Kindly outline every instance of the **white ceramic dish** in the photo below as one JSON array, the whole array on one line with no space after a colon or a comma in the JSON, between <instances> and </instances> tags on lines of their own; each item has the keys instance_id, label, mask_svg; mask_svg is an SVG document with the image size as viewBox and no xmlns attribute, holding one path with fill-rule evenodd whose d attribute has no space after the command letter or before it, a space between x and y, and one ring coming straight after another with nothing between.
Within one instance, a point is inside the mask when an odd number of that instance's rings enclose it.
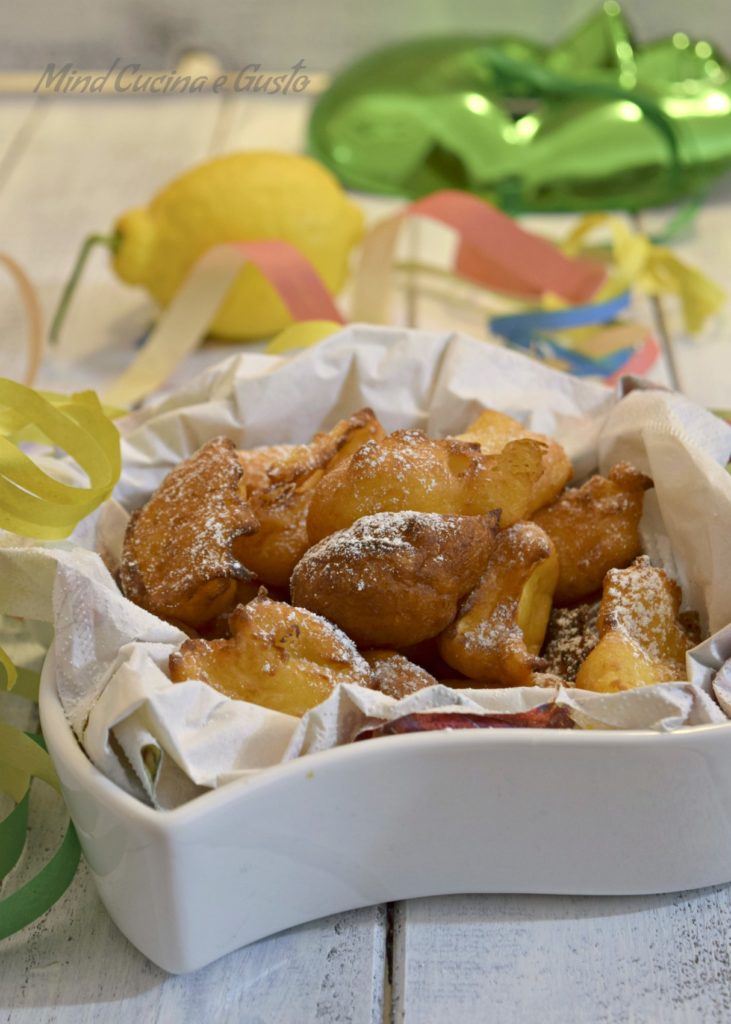
<instances>
[{"instance_id":1,"label":"white ceramic dish","mask_svg":"<svg viewBox=\"0 0 731 1024\"><path fill-rule=\"evenodd\" d=\"M48 658L39 698L43 730L86 856L102 898L117 926L152 961L174 974L194 970L239 947L280 930L333 912L386 901L448 893L508 892L611 895L657 893L724 883L731 879L731 724L683 729L673 733L506 730L425 734L383 738L311 755L224 786L170 812L155 811L119 789L87 760L65 719Z\"/></svg>"},{"instance_id":2,"label":"white ceramic dish","mask_svg":"<svg viewBox=\"0 0 731 1024\"><path fill-rule=\"evenodd\" d=\"M528 892L582 894L656 893L731 881L731 723L672 732L496 730L387 737L311 755L238 779L171 811L154 810L121 789L90 762L79 746L60 706L51 656L43 673L40 703L44 733L84 849L104 902L121 931L150 959L172 972L191 971L244 944L302 922L358 906L419 896L471 892ZM574 380L515 355L464 338L354 326L296 360L278 363L270 375L243 360L227 362L164 403L150 421L132 430L125 441L125 472L116 496L131 509L147 499L169 468L219 431L246 445L299 442L358 406L371 404L387 427L418 425L439 436L462 427L486 404L509 411L539 430L561 431L580 475L595 467L600 426L617 400L605 389ZM723 522L697 537L685 528L708 511L707 471L690 460L678 429L658 429L645 439L630 416L613 418L601 455L645 465L650 440L659 506L669 512L690 504L689 516L674 515L673 551L706 587L687 576L687 599L695 603L706 591L726 600ZM139 635L131 617L122 630L93 629L99 645L69 642L102 614L95 604L75 603L66 592L58 645L78 661L55 669L92 688L96 675L109 673L120 647ZM724 626L731 618L718 600L713 615ZM705 437L694 412L683 420ZM692 469L697 487L686 485Z\"/></svg>"}]
</instances>

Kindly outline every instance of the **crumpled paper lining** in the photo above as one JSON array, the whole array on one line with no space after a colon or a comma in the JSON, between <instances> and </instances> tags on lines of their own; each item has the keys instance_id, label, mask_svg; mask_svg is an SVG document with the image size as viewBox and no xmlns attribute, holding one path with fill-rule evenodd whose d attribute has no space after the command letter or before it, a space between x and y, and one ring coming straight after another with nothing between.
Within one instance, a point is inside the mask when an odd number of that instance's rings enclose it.
<instances>
[{"instance_id":1,"label":"crumpled paper lining","mask_svg":"<svg viewBox=\"0 0 731 1024\"><path fill-rule=\"evenodd\" d=\"M336 745L352 742L363 729L415 712L436 710L488 712L493 714L522 712L553 701L570 709L575 722L580 728L627 729L627 701L617 701L617 694L601 694L561 687L521 687L499 690L471 689L454 689L440 684L417 692L399 701L386 695L351 684L343 684L323 703L303 717L294 733L284 759L322 751ZM686 726L724 722L726 718L708 692L701 686L680 683L646 687L631 693L632 728L666 731Z\"/></svg>"},{"instance_id":2,"label":"crumpled paper lining","mask_svg":"<svg viewBox=\"0 0 731 1024\"><path fill-rule=\"evenodd\" d=\"M371 405L388 429L417 425L436 435L459 432L485 406L498 408L561 440L574 460L576 479L625 457L653 474L657 488L642 525L649 551L686 583L696 607L715 629L731 622L731 554L725 542L731 522L731 480L720 467L731 447L731 429L677 394L641 390L622 398L602 386L563 375L522 356L457 335L354 326L292 360L245 355L226 360L148 412L133 414L124 426L123 473L115 496L126 510L140 506L174 465L216 434L226 433L242 446L302 441L363 405ZM49 579L47 560L60 563L54 589L55 665L59 693L71 723L92 761L122 787L159 807L173 807L204 790L301 754L331 746L365 721L394 717L423 706L454 706L498 712L527 708L554 697L570 704L583 727L663 729L728 720L711 696L714 673L731 655L731 630L724 630L689 655L689 681L604 696L566 689L454 690L438 686L397 703L379 693L345 685L301 720L226 698L202 683L170 684L165 671L168 656L184 638L182 633L124 599L100 557L81 548L95 543L113 571L126 516L118 504L109 503L75 535L76 547L54 545L13 553L0 547L0 568Z\"/></svg>"}]
</instances>

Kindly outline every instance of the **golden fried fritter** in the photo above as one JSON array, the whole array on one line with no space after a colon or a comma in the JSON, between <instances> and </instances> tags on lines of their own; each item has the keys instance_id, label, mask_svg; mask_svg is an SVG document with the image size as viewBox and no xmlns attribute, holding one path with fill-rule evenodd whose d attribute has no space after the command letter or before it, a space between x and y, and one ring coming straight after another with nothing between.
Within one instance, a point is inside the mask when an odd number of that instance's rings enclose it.
<instances>
[{"instance_id":1,"label":"golden fried fritter","mask_svg":"<svg viewBox=\"0 0 731 1024\"><path fill-rule=\"evenodd\" d=\"M314 490L306 527L313 543L337 531L348 527L361 517L383 512L411 511L458 515L477 515L496 509L502 509L501 525L507 525L529 515L535 508L535 487L543 472L544 444L535 440L521 439L508 443L498 455L484 455L478 446L453 439L434 440L417 430L401 430L380 441L371 441L326 474Z\"/></svg>"},{"instance_id":2,"label":"golden fried fritter","mask_svg":"<svg viewBox=\"0 0 731 1024\"><path fill-rule=\"evenodd\" d=\"M533 518L549 535L556 546L560 563L560 574L555 596L556 604L568 604L582 600L598 591L608 570L627 566L640 552L639 525L643 509L644 491L652 486L652 481L627 463L619 463L611 468L607 478L595 475L579 488L568 489L552 504L536 513Z\"/></svg>"},{"instance_id":3,"label":"golden fried fritter","mask_svg":"<svg viewBox=\"0 0 731 1024\"><path fill-rule=\"evenodd\" d=\"M454 619L459 601L478 581L493 547L499 517L496 512L481 516L459 516L404 511L379 513L359 519L351 527L331 535L310 549L296 566L291 579L292 602L319 613L342 627L360 646L399 647L418 643L442 631Z\"/></svg>"},{"instance_id":4,"label":"golden fried fritter","mask_svg":"<svg viewBox=\"0 0 731 1024\"><path fill-rule=\"evenodd\" d=\"M361 652L371 668L374 688L387 695L399 700L422 689L435 685L438 681L423 668L415 664L403 655L393 650L377 649L370 649Z\"/></svg>"},{"instance_id":5,"label":"golden fried fritter","mask_svg":"<svg viewBox=\"0 0 731 1024\"><path fill-rule=\"evenodd\" d=\"M499 452L510 441L527 434L520 422L514 418L497 410L485 409L480 414L462 433L455 435L456 439L479 445L484 452L491 453Z\"/></svg>"},{"instance_id":6,"label":"golden fried fritter","mask_svg":"<svg viewBox=\"0 0 731 1024\"><path fill-rule=\"evenodd\" d=\"M196 679L207 683L230 698L243 700L292 715L300 716L327 698L338 683L352 683L367 687L372 684L370 668L349 639L334 625L304 609L269 600L263 592L257 599L234 610L229 619L230 639L185 641L179 650L170 656L170 675L173 682Z\"/></svg>"},{"instance_id":7,"label":"golden fried fritter","mask_svg":"<svg viewBox=\"0 0 731 1024\"><path fill-rule=\"evenodd\" d=\"M323 475L371 439L381 439L384 435L383 429L371 410L365 409L341 421L330 432L317 434L309 445L281 446L239 452L249 490L249 501L261 527L255 536L239 538L234 548L236 556L260 580L269 585L287 586L292 570L310 543L307 531L307 516L314 488Z\"/></svg>"},{"instance_id":8,"label":"golden fried fritter","mask_svg":"<svg viewBox=\"0 0 731 1024\"><path fill-rule=\"evenodd\" d=\"M542 508L558 496L572 476L572 468L571 463L563 447L554 439L542 434L526 430L519 421L505 414L492 410L484 410L476 420L470 424L464 433L457 435L457 439L472 443L477 443L484 454L498 454L510 441L525 438L541 442L545 447L543 458L543 472L535 485L533 498L535 502L534 509Z\"/></svg>"},{"instance_id":9,"label":"golden fried fritter","mask_svg":"<svg viewBox=\"0 0 731 1024\"><path fill-rule=\"evenodd\" d=\"M119 578L121 588L128 598L160 617L195 627L232 608L236 599L237 582L252 576L235 555L232 548L237 538L255 533L258 528L256 516L247 502L242 470L233 442L218 436L169 473L147 504L132 515L125 534Z\"/></svg>"},{"instance_id":10,"label":"golden fried fritter","mask_svg":"<svg viewBox=\"0 0 731 1024\"><path fill-rule=\"evenodd\" d=\"M301 462L309 457L308 445L281 444L281 445L262 446L249 449L240 449L237 454L244 472L244 478L249 495L268 489L271 483L270 473L274 474L279 472L281 468L293 462Z\"/></svg>"},{"instance_id":11,"label":"golden fried fritter","mask_svg":"<svg viewBox=\"0 0 731 1024\"><path fill-rule=\"evenodd\" d=\"M628 568L609 571L605 579L597 626L600 638L581 666L576 677L576 687L601 692L614 692L660 683L687 679L685 654L696 642L683 626L679 613L681 598L680 586L661 569L653 567L646 556L641 556Z\"/></svg>"},{"instance_id":12,"label":"golden fried fritter","mask_svg":"<svg viewBox=\"0 0 731 1024\"><path fill-rule=\"evenodd\" d=\"M555 548L547 534L532 522L520 522L499 533L491 556L480 582L464 603L455 622L447 628L440 640L440 653L447 663L470 678L481 683L507 686L532 685L532 673L544 666L538 656L544 637L559 569Z\"/></svg>"}]
</instances>

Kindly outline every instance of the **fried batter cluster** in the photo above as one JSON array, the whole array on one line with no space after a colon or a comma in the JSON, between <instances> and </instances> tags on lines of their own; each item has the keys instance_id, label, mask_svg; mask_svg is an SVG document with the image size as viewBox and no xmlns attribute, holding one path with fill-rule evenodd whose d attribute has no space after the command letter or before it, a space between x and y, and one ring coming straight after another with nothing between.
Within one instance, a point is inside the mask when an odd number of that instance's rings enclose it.
<instances>
[{"instance_id":1,"label":"fried batter cluster","mask_svg":"<svg viewBox=\"0 0 731 1024\"><path fill-rule=\"evenodd\" d=\"M543 475L546 446L540 441L526 437L511 441L497 454L484 454L478 445L454 439L435 440L418 430L400 430L380 441L369 442L322 479L312 497L307 523L310 539L314 542L350 526L360 518L378 513L408 511L470 516L501 509L501 523L505 526L528 516L538 508L535 487Z\"/></svg>"},{"instance_id":2,"label":"fried batter cluster","mask_svg":"<svg viewBox=\"0 0 731 1024\"><path fill-rule=\"evenodd\" d=\"M684 679L686 675L685 656L696 640L680 619L681 589L663 570L652 566L646 556L641 556L628 569L610 569L605 579L597 623L598 641L578 670L576 681L577 687L595 691L612 692L665 682Z\"/></svg>"},{"instance_id":3,"label":"fried batter cluster","mask_svg":"<svg viewBox=\"0 0 731 1024\"><path fill-rule=\"evenodd\" d=\"M196 627L233 607L236 600L238 581L252 579L252 574L235 556L233 548L236 539L257 531L257 520L247 500L242 468L232 441L219 436L209 442L190 458L170 472L148 503L132 515L124 539L119 581L123 593L134 602L161 617L189 627Z\"/></svg>"},{"instance_id":4,"label":"fried batter cluster","mask_svg":"<svg viewBox=\"0 0 731 1024\"><path fill-rule=\"evenodd\" d=\"M454 619L459 601L479 580L497 534L499 515L495 511L486 515L462 516L406 511L379 513L358 519L351 527L332 534L309 549L294 569L291 581L292 602L324 616L343 628L359 645L405 647L437 635Z\"/></svg>"},{"instance_id":5,"label":"fried batter cluster","mask_svg":"<svg viewBox=\"0 0 731 1024\"><path fill-rule=\"evenodd\" d=\"M377 440L385 436L383 429L371 410L365 409L338 423L331 432L317 434L309 445L279 446L238 452L243 467L250 505L259 525L256 534L238 537L234 547L235 556L264 584L286 587L295 565L310 545L307 528L307 517L314 490L322 477L369 440Z\"/></svg>"},{"instance_id":6,"label":"fried batter cluster","mask_svg":"<svg viewBox=\"0 0 731 1024\"><path fill-rule=\"evenodd\" d=\"M362 652L371 669L373 687L381 692L398 700L427 687L437 684L437 679L422 667L410 661L404 654L385 649L370 649Z\"/></svg>"},{"instance_id":7,"label":"fried batter cluster","mask_svg":"<svg viewBox=\"0 0 731 1024\"><path fill-rule=\"evenodd\" d=\"M441 681L451 686L573 685L590 690L613 691L683 678L686 652L699 639L679 612L681 596L676 584L639 554L644 493L653 483L635 468L622 463L576 487L568 487L572 464L556 440L528 430L510 416L485 409L462 434L439 440L414 429L387 434L371 410L363 409L306 443L237 450L231 441L218 437L171 472L147 504L129 520L119 581L126 595L159 616L183 625L191 637L169 661L172 680L201 679L230 696L298 715L324 700L341 681L371 687L398 699Z\"/></svg>"},{"instance_id":8,"label":"fried batter cluster","mask_svg":"<svg viewBox=\"0 0 731 1024\"><path fill-rule=\"evenodd\" d=\"M547 534L534 523L521 521L500 532L481 580L464 603L456 619L441 636L440 651L447 664L478 683L510 686L531 685L533 672L544 667L539 655L551 611L553 595L559 575L559 563L554 546Z\"/></svg>"},{"instance_id":9,"label":"fried batter cluster","mask_svg":"<svg viewBox=\"0 0 731 1024\"><path fill-rule=\"evenodd\" d=\"M229 618L230 638L217 640L189 639L170 658L170 673L172 681L202 680L230 698L243 700L298 717L327 698L339 682L371 686L370 668L350 639L331 623L306 610L270 600L262 594L247 604L238 606Z\"/></svg>"},{"instance_id":10,"label":"fried batter cluster","mask_svg":"<svg viewBox=\"0 0 731 1024\"><path fill-rule=\"evenodd\" d=\"M627 463L619 463L611 468L607 477L593 476L581 487L567 490L552 504L536 513L534 519L552 539L558 551L561 568L555 598L557 604L562 605L581 601L600 590L605 576L610 569L627 567L640 553L639 523L642 515L644 492L652 486L652 481Z\"/></svg>"},{"instance_id":11,"label":"fried batter cluster","mask_svg":"<svg viewBox=\"0 0 731 1024\"><path fill-rule=\"evenodd\" d=\"M514 418L494 410L484 410L464 433L456 436L458 440L478 444L483 454L498 455L509 442L523 438L539 442L543 446L542 471L534 486L532 503L535 509L540 508L554 500L572 477L572 468L571 463L563 447L554 439L542 434L528 431Z\"/></svg>"}]
</instances>

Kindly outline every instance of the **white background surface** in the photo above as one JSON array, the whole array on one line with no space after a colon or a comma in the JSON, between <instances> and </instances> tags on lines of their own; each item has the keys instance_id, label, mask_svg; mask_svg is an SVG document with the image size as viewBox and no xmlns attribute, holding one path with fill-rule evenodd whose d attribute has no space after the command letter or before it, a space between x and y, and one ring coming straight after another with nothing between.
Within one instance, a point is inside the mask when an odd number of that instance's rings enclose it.
<instances>
[{"instance_id":1,"label":"white background surface","mask_svg":"<svg viewBox=\"0 0 731 1024\"><path fill-rule=\"evenodd\" d=\"M600 0L514 0L509 4L494 0L372 0L367 4L348 0L277 0L208 0L204 5L197 0L58 0L27 0L0 5L0 68L42 68L49 62L72 62L79 68L104 68L117 57L149 67L173 67L179 54L190 48L210 50L226 67L239 68L253 61L265 68L288 67L301 58L309 68L332 71L376 46L420 35L467 32L517 35L551 45L598 9ZM640 42L683 31L697 39L707 39L731 52L731 21L726 0L705 0L692 6L677 0L623 0L622 6Z\"/></svg>"}]
</instances>

